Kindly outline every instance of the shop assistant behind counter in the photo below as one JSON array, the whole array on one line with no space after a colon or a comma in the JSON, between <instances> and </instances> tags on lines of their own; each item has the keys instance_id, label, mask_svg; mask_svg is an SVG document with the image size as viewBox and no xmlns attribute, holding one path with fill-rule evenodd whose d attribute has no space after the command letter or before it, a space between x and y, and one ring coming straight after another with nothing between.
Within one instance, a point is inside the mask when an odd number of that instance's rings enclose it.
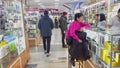
<instances>
[{"instance_id":1,"label":"shop assistant behind counter","mask_svg":"<svg viewBox=\"0 0 120 68\"><path fill-rule=\"evenodd\" d=\"M120 7L116 16L112 17L108 23L108 28L113 29L118 28L116 29L120 29Z\"/></svg>"}]
</instances>

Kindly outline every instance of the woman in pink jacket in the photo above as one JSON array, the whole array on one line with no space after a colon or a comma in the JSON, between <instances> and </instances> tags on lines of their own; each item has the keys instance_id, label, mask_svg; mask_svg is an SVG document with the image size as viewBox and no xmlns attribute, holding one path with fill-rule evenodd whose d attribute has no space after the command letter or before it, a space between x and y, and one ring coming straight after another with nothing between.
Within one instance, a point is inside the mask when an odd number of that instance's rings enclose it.
<instances>
[{"instance_id":1,"label":"woman in pink jacket","mask_svg":"<svg viewBox=\"0 0 120 68\"><path fill-rule=\"evenodd\" d=\"M75 19L70 25L66 33L66 39L70 38L68 37L72 37L72 38L80 43L82 43L82 40L74 33L77 31L83 31L84 26L86 28L90 28L90 25L87 23L83 22L83 14L81 13L76 13L75 15ZM70 61L73 66L75 66L74 58L71 56L71 61Z\"/></svg>"},{"instance_id":2,"label":"woman in pink jacket","mask_svg":"<svg viewBox=\"0 0 120 68\"><path fill-rule=\"evenodd\" d=\"M75 15L75 19L70 25L66 33L66 38L67 40L70 36L74 39L80 43L83 41L79 38L78 37L75 33L75 31L83 31L84 26L86 28L90 28L90 25L87 23L83 22L83 14L81 13L76 13Z\"/></svg>"}]
</instances>

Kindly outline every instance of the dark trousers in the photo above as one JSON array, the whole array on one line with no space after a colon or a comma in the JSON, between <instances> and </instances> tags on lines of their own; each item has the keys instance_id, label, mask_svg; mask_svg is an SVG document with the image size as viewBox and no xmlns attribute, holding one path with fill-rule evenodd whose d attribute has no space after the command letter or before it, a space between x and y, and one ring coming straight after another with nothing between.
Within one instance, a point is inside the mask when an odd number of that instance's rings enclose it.
<instances>
[{"instance_id":1,"label":"dark trousers","mask_svg":"<svg viewBox=\"0 0 120 68\"><path fill-rule=\"evenodd\" d=\"M62 36L62 47L65 47L65 40L64 42L65 38L65 34L64 31L61 30Z\"/></svg>"},{"instance_id":2,"label":"dark trousers","mask_svg":"<svg viewBox=\"0 0 120 68\"><path fill-rule=\"evenodd\" d=\"M51 36L49 37L43 37L43 45L45 51L46 49L48 54L50 51L50 46L51 40Z\"/></svg>"}]
</instances>

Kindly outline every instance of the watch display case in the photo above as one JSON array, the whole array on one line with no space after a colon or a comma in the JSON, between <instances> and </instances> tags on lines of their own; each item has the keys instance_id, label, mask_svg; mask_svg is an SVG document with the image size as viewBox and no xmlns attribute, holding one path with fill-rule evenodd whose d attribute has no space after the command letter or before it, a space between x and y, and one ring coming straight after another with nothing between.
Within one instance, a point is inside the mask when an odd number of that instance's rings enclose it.
<instances>
[{"instance_id":1,"label":"watch display case","mask_svg":"<svg viewBox=\"0 0 120 68\"><path fill-rule=\"evenodd\" d=\"M23 24L22 9L21 2L18 0L0 0L0 68L6 68L8 65L10 63L19 55L24 51L26 47L25 42L24 26Z\"/></svg>"}]
</instances>

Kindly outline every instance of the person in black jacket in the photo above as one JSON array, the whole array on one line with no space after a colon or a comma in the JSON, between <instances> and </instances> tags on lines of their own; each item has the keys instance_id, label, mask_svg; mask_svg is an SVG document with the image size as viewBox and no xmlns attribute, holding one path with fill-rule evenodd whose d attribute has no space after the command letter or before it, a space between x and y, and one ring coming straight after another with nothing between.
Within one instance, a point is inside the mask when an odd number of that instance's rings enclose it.
<instances>
[{"instance_id":1,"label":"person in black jacket","mask_svg":"<svg viewBox=\"0 0 120 68\"><path fill-rule=\"evenodd\" d=\"M65 48L66 48L65 41L64 42L65 38L65 34L67 29L67 16L66 18L67 12L63 12L63 13L59 20L59 26L61 30L62 38L62 47Z\"/></svg>"},{"instance_id":2,"label":"person in black jacket","mask_svg":"<svg viewBox=\"0 0 120 68\"><path fill-rule=\"evenodd\" d=\"M86 39L87 33L82 31L77 31L75 32L78 37L82 40L82 43L80 43L74 39L73 38L72 43L70 47L69 52L71 56L71 59L70 61L74 67L75 65L75 59L79 60L84 61L90 58L89 52L88 49L88 40Z\"/></svg>"},{"instance_id":3,"label":"person in black jacket","mask_svg":"<svg viewBox=\"0 0 120 68\"><path fill-rule=\"evenodd\" d=\"M40 30L41 35L43 39L43 45L45 53L46 54L47 52L47 57L51 55L49 53L50 51L50 45L52 32L53 26L54 28L53 22L51 18L49 18L48 13L48 11L44 11L44 15L39 21L38 27Z\"/></svg>"}]
</instances>

